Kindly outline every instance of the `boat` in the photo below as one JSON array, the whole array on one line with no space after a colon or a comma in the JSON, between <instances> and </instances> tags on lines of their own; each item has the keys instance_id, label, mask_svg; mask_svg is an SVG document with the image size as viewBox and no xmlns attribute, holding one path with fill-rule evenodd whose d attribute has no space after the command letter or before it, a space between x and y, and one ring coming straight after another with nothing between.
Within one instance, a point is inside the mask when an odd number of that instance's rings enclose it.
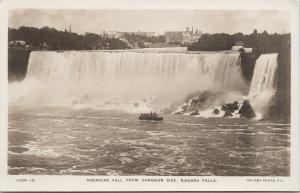
<instances>
[{"instance_id":1,"label":"boat","mask_svg":"<svg viewBox=\"0 0 300 193\"><path fill-rule=\"evenodd\" d=\"M139 120L143 120L156 121L162 121L163 119L163 117L158 115L158 114L154 112L155 113L150 112L152 113L143 113L139 116Z\"/></svg>"}]
</instances>

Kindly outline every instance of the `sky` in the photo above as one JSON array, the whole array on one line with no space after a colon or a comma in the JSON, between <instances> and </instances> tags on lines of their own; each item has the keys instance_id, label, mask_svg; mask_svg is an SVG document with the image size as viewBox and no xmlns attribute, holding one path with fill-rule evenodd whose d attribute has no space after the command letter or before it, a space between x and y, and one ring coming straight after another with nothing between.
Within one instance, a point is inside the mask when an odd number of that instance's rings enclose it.
<instances>
[{"instance_id":1,"label":"sky","mask_svg":"<svg viewBox=\"0 0 300 193\"><path fill-rule=\"evenodd\" d=\"M128 32L141 31L154 32L162 34L166 31L184 31L187 26L198 29L204 33L228 33L230 34L240 32L247 34L251 33L255 28L260 32L266 30L270 33L283 33L290 32L289 15L288 11L276 10L191 10L130 10L126 9L114 10L56 10L26 9L16 9L9 12L9 27L13 28L17 28L21 26L41 27L46 26L53 27L59 30L69 29L69 26L72 25L72 31L81 34L86 32L99 33L103 31L115 31Z\"/></svg>"}]
</instances>

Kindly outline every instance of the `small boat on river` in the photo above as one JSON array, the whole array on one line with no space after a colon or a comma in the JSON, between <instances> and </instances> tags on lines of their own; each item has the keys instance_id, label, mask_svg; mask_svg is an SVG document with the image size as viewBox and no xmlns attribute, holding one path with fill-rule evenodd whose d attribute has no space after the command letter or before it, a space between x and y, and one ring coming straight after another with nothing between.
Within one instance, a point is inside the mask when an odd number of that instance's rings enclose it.
<instances>
[{"instance_id":1,"label":"small boat on river","mask_svg":"<svg viewBox=\"0 0 300 193\"><path fill-rule=\"evenodd\" d=\"M158 114L154 112L155 113L150 112L152 113L143 113L139 116L139 120L143 120L156 121L163 121L163 117L158 115Z\"/></svg>"}]
</instances>

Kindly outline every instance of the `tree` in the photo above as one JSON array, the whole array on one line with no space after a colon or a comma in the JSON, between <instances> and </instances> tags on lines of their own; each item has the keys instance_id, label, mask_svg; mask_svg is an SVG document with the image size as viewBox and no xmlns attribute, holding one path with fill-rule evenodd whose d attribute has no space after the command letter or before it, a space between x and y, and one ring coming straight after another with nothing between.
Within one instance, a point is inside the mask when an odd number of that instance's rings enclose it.
<instances>
[{"instance_id":1,"label":"tree","mask_svg":"<svg viewBox=\"0 0 300 193\"><path fill-rule=\"evenodd\" d=\"M226 34L203 34L199 40L188 47L188 50L203 51L213 51L226 50L230 50L235 43L235 42L242 41L246 47L251 47L256 51L260 53L270 53L279 52L282 47L290 41L290 34L269 34L266 30L262 33L256 33L258 30L254 30L252 34L248 35L245 35L241 33L237 33L232 35Z\"/></svg>"},{"instance_id":2,"label":"tree","mask_svg":"<svg viewBox=\"0 0 300 193\"><path fill-rule=\"evenodd\" d=\"M143 41L138 41L137 44L138 47L141 48L145 48L145 45Z\"/></svg>"},{"instance_id":3,"label":"tree","mask_svg":"<svg viewBox=\"0 0 300 193\"><path fill-rule=\"evenodd\" d=\"M83 35L79 35L79 34L66 31L59 31L54 28L52 28L45 26L40 29L31 27L22 26L18 29L9 28L9 38L8 36L9 41L20 40L24 41L35 49L45 49L44 45L43 47L44 42L50 46L46 49L61 50L78 50L101 49L125 49L129 46L124 42L118 39L109 38L107 37L103 37L97 34L93 33L86 33ZM106 46L108 44L111 46Z\"/></svg>"}]
</instances>

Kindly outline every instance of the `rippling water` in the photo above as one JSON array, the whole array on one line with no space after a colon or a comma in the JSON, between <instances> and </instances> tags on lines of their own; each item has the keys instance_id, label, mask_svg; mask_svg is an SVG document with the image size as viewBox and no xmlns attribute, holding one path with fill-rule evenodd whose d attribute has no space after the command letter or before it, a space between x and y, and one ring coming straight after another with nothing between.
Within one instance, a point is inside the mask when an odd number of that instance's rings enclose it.
<instances>
[{"instance_id":1,"label":"rippling water","mask_svg":"<svg viewBox=\"0 0 300 193\"><path fill-rule=\"evenodd\" d=\"M65 107L37 107L9 106L9 151L8 156L9 174L85 175L156 175L205 176L209 175L226 176L289 176L290 132L290 124L278 121L259 121L243 119L233 119L213 118L209 119L178 115L164 115L164 122L150 122L137 120L138 114L130 114L114 111L104 111L89 109L77 110Z\"/></svg>"}]
</instances>

